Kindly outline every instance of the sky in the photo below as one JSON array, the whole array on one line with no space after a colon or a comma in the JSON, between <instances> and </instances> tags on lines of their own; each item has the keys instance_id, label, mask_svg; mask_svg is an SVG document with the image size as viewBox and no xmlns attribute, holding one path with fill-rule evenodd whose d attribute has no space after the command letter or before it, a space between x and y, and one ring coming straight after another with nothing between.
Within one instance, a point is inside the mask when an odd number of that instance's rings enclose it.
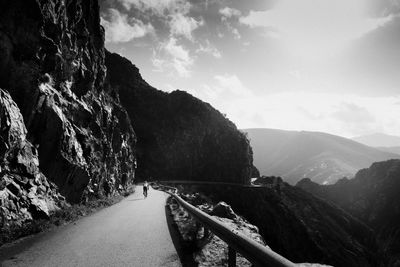
<instances>
[{"instance_id":1,"label":"sky","mask_svg":"<svg viewBox=\"0 0 400 267\"><path fill-rule=\"evenodd\" d=\"M106 48L127 58L139 68L144 79L153 86L164 91L183 90L209 103L224 114L240 128L275 128L279 129L321 131L348 137L370 134L377 132L400 136L400 0L196 0L101 0L101 23L105 29Z\"/></svg>"}]
</instances>

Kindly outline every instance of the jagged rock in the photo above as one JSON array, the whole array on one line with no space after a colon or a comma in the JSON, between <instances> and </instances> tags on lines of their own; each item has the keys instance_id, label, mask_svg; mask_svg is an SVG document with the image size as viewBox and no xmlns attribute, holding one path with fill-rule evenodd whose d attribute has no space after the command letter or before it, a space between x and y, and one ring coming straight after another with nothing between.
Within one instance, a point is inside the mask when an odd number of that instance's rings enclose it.
<instances>
[{"instance_id":1,"label":"jagged rock","mask_svg":"<svg viewBox=\"0 0 400 267\"><path fill-rule=\"evenodd\" d=\"M21 113L9 94L0 89L0 147L2 148L0 152L0 165L1 169L0 178L0 227L3 227L11 223L20 224L27 220L48 217L50 212L57 209L61 202L56 189L52 190L47 190L50 186L46 178L40 171L38 167L38 160L36 148L26 139L26 130Z\"/></svg>"},{"instance_id":2,"label":"jagged rock","mask_svg":"<svg viewBox=\"0 0 400 267\"><path fill-rule=\"evenodd\" d=\"M171 198L166 202L170 209L171 214L183 241L185 253L186 252L191 250L196 266L227 266L228 252L228 244L215 235L207 231L192 217L181 207L176 203L174 199ZM229 210L229 215L232 219L214 214L216 220L218 220L235 231L239 232L257 242L267 247L268 248L260 234L257 227L251 224L243 218L235 214L228 204L221 202L216 205L213 209L220 209L216 206L223 207L224 211ZM252 266L252 264L241 255L237 253L237 266ZM206 202L201 205L196 207L200 208L203 212L208 212L208 207L213 205ZM193 198L186 198L192 205L196 205ZM225 213L221 213L221 215L226 215Z\"/></svg>"},{"instance_id":3,"label":"jagged rock","mask_svg":"<svg viewBox=\"0 0 400 267\"><path fill-rule=\"evenodd\" d=\"M234 220L238 217L237 216L233 211L232 209L227 203L223 202L219 202L218 204L214 206L213 210L211 211L211 215L217 216L223 218L227 218L233 220Z\"/></svg>"},{"instance_id":4,"label":"jagged rock","mask_svg":"<svg viewBox=\"0 0 400 267\"><path fill-rule=\"evenodd\" d=\"M186 194L182 194L182 198L186 201L188 201L194 205L197 206L207 203L207 199L205 199L205 197L197 192L193 193L190 194L188 193Z\"/></svg>"},{"instance_id":5,"label":"jagged rock","mask_svg":"<svg viewBox=\"0 0 400 267\"><path fill-rule=\"evenodd\" d=\"M112 92L112 88L104 84L106 70L104 62L104 31L100 24L98 0L72 1L52 0L16 0L0 2L0 86L8 90L20 109L27 129L27 138L37 149L40 169L49 180L54 182L68 201L76 203L91 197L101 197L106 193L102 185L106 183L110 185L109 194L116 193L116 188L125 188L133 181L136 162L135 153L136 138L129 117Z\"/></svg>"}]
</instances>

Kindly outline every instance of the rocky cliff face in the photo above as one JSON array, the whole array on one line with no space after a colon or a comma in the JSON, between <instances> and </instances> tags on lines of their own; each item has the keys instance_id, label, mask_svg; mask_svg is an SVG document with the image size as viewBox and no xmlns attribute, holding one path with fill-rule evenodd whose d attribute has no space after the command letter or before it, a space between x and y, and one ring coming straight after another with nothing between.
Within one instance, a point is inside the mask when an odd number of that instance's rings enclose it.
<instances>
[{"instance_id":1,"label":"rocky cliff face","mask_svg":"<svg viewBox=\"0 0 400 267\"><path fill-rule=\"evenodd\" d=\"M297 184L297 186L321 198L334 203L365 222L373 228L383 249L391 260L390 265L399 266L395 264L400 264L400 201L399 197L400 187L400 160L391 160L372 164L370 168L359 171L354 178L350 180L346 179L339 180L336 184L323 186L314 183L308 179L304 179Z\"/></svg>"},{"instance_id":2,"label":"rocky cliff face","mask_svg":"<svg viewBox=\"0 0 400 267\"><path fill-rule=\"evenodd\" d=\"M24 124L22 116L17 106L8 93L0 89L0 185L0 228L11 222L19 224L26 220L46 217L63 203L64 198L56 192L56 186L47 180L47 179L39 169L38 164L37 150L26 138L27 131Z\"/></svg>"},{"instance_id":3,"label":"rocky cliff face","mask_svg":"<svg viewBox=\"0 0 400 267\"><path fill-rule=\"evenodd\" d=\"M289 185L278 178L267 181L266 187L259 187L221 186L215 185L211 187L196 185L189 188L185 186L186 190L192 191L203 192L215 201L226 201L239 214L258 227L267 245L276 252L295 262L312 262L337 266L374 266L385 265L385 258L381 253L371 228L337 207L319 199L304 191Z\"/></svg>"},{"instance_id":4,"label":"rocky cliff face","mask_svg":"<svg viewBox=\"0 0 400 267\"><path fill-rule=\"evenodd\" d=\"M200 180L247 182L253 169L251 148L246 137L236 129L235 125L208 104L201 101L182 91L167 94L152 88L141 77L137 68L127 60L115 54L105 54L103 29L100 25L98 0L18 0L12 1L0 0L0 88L4 90L1 95L1 102L4 115L0 126L6 136L16 137L15 131L8 128L10 120L18 124L21 141L15 142L4 138L2 151L3 165L0 180L2 185L0 191L2 206L10 207L0 215L7 222L11 213L23 221L24 209L29 211L27 217L34 217L29 210L33 201L24 203L23 195L34 195L48 204L47 209L56 208L60 193L69 202L76 203L86 199L100 197L123 189L135 178L136 158L138 154L138 172L141 178ZM34 171L20 172L18 165L6 163L10 153L30 166L36 166ZM139 149L136 154L136 135L133 129L137 132ZM12 211L15 204L21 212ZM43 186L42 190L30 189Z\"/></svg>"},{"instance_id":5,"label":"rocky cliff face","mask_svg":"<svg viewBox=\"0 0 400 267\"><path fill-rule=\"evenodd\" d=\"M120 105L111 88L104 83L106 72L104 61L104 34L100 23L98 2L94 0L72 0L68 1L58 0L24 0L6 1L0 0L0 88L8 91L9 95L3 91L1 98L2 108L6 114L17 114L15 110L20 110L21 114L18 122L24 141L13 150L23 153L27 162L34 162L39 169L40 177L46 177L58 187L60 193L70 202L79 202L85 197L99 197L124 187L134 179L136 137L125 109ZM11 167L0 175L2 183L10 184L7 179L8 173L17 171L12 164L2 163ZM7 127L7 119L1 120L1 128ZM29 178L28 174L21 173L22 179ZM27 147L32 147L30 154L26 153ZM17 115L10 115L11 121ZM21 203L21 199L17 198L16 203ZM25 186L22 190L30 191ZM8 142L1 140L8 146Z\"/></svg>"},{"instance_id":6,"label":"rocky cliff face","mask_svg":"<svg viewBox=\"0 0 400 267\"><path fill-rule=\"evenodd\" d=\"M238 183L247 183L253 168L252 159L252 151L248 141L244 134L237 130L236 126L208 104L201 101L183 91L175 91L171 93L162 92L148 85L142 78L137 68L126 59L116 54L106 53L106 59L107 73L110 84L119 94L122 105L126 108L131 119L138 137L138 167L137 174L142 180L151 178L161 180L189 180L228 181Z\"/></svg>"}]
</instances>

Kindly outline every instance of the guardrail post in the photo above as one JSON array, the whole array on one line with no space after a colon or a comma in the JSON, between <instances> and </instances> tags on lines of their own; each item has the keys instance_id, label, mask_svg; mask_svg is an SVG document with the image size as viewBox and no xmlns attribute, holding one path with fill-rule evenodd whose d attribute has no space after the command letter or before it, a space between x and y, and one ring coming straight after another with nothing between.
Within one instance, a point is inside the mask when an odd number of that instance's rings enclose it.
<instances>
[{"instance_id":1,"label":"guardrail post","mask_svg":"<svg viewBox=\"0 0 400 267\"><path fill-rule=\"evenodd\" d=\"M228 248L228 266L231 267L236 267L236 252L230 245Z\"/></svg>"},{"instance_id":2,"label":"guardrail post","mask_svg":"<svg viewBox=\"0 0 400 267\"><path fill-rule=\"evenodd\" d=\"M204 236L215 235L217 236L228 244L228 265L230 267L236 266L236 254L239 253L248 260L255 266L294 267L298 265L276 253L270 249L233 229L187 202L177 195L177 189L169 186L161 185L160 186L175 199L178 204L186 210L189 214L195 218L195 220L202 224L204 229ZM234 247L230 246L229 244L234 244ZM211 230L210 234L206 229ZM173 192L169 191L173 188Z\"/></svg>"}]
</instances>

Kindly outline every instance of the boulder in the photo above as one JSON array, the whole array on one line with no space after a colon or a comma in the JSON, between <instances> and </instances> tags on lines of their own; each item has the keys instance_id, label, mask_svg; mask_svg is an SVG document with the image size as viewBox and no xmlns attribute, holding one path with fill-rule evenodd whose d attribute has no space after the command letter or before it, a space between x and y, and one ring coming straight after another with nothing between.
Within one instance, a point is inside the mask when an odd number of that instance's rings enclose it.
<instances>
[{"instance_id":1,"label":"boulder","mask_svg":"<svg viewBox=\"0 0 400 267\"><path fill-rule=\"evenodd\" d=\"M227 203L223 202L219 202L217 205L216 204L210 214L216 216L233 220L237 219L237 216L232 209Z\"/></svg>"}]
</instances>

